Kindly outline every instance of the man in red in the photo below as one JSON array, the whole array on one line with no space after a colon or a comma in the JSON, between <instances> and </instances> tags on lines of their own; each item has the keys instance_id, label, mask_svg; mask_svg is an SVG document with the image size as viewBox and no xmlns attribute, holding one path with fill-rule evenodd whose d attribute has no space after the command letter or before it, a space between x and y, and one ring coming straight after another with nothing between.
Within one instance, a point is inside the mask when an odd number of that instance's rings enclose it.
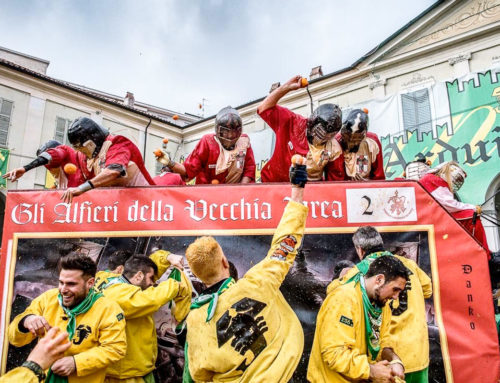
<instances>
[{"instance_id":1,"label":"man in red","mask_svg":"<svg viewBox=\"0 0 500 383\"><path fill-rule=\"evenodd\" d=\"M145 186L154 185L154 181L146 170L142 156L137 146L124 136L114 136L90 118L83 117L74 121L68 131L68 138L74 149L84 154L87 158L87 169L96 175L77 187L68 188L61 198L67 203L71 203L73 197L80 195L89 190L97 187L116 186Z\"/></svg>"},{"instance_id":2,"label":"man in red","mask_svg":"<svg viewBox=\"0 0 500 383\"><path fill-rule=\"evenodd\" d=\"M224 107L217 115L215 119L215 133L205 134L183 164L171 160L165 151L158 160L186 180L190 180L196 177L196 184L211 184L248 183L253 182L255 178L255 161L249 138L246 134L242 134L242 121L237 110L230 107Z\"/></svg>"},{"instance_id":3,"label":"man in red","mask_svg":"<svg viewBox=\"0 0 500 383\"><path fill-rule=\"evenodd\" d=\"M481 221L479 217L482 211L481 206L462 202L457 200L454 195L462 186L467 175L465 171L454 161L450 161L441 164L430 170L418 181L437 201L479 241L488 252L488 257L490 260L490 254L487 242L487 238Z\"/></svg>"},{"instance_id":4,"label":"man in red","mask_svg":"<svg viewBox=\"0 0 500 383\"><path fill-rule=\"evenodd\" d=\"M385 180L385 175L383 165L382 147L377 135L368 131L368 110L354 109L349 114L342 126L340 132L336 137L342 147L344 154L346 180L364 181L365 180Z\"/></svg>"},{"instance_id":5,"label":"man in red","mask_svg":"<svg viewBox=\"0 0 500 383\"><path fill-rule=\"evenodd\" d=\"M81 153L75 151L74 149L55 140L49 140L40 147L36 152L37 158L28 164L20 168L15 169L2 176L13 182L22 177L28 171L43 165L51 173L55 180L56 188L61 189L65 189L69 187L75 187L83 183L88 179L92 178L93 174L87 169L86 162L86 157ZM69 163L73 167L66 167Z\"/></svg>"},{"instance_id":6,"label":"man in red","mask_svg":"<svg viewBox=\"0 0 500 383\"><path fill-rule=\"evenodd\" d=\"M320 181L325 180L329 181L344 180L344 167L341 147L334 137L341 127L342 119L340 107L333 104L324 104L318 107L308 119L304 117L278 105L278 101L289 92L302 88L301 76L295 76L269 94L259 106L257 110L258 114L273 130L276 135L276 142L273 155L263 168L261 172L261 182L288 182L288 176L292 155L297 154L306 157L306 162L309 181Z\"/></svg>"}]
</instances>

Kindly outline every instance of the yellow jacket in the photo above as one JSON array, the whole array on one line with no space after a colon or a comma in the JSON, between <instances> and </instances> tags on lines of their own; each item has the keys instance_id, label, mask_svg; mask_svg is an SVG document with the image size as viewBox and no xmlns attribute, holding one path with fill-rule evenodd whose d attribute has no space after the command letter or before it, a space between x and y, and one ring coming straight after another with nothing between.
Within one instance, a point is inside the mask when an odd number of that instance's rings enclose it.
<instances>
[{"instance_id":1,"label":"yellow jacket","mask_svg":"<svg viewBox=\"0 0 500 383\"><path fill-rule=\"evenodd\" d=\"M429 349L428 330L425 307L425 298L431 297L432 293L432 285L431 280L427 274L413 261L404 257L396 256L410 271L410 277L404 291L400 293L399 300L391 303L392 311L392 318L389 330L389 342L394 351L401 359L405 367L405 372L408 373L422 370L428 366L429 362Z\"/></svg>"},{"instance_id":2,"label":"yellow jacket","mask_svg":"<svg viewBox=\"0 0 500 383\"><path fill-rule=\"evenodd\" d=\"M17 367L4 375L0 377L0 383L39 383L39 381L35 374L29 369L25 367Z\"/></svg>"},{"instance_id":3,"label":"yellow jacket","mask_svg":"<svg viewBox=\"0 0 500 383\"><path fill-rule=\"evenodd\" d=\"M279 289L294 260L302 239L308 210L304 205L292 201L289 202L279 225L275 232L271 247L265 259L253 267L236 283L219 296L214 317L207 323L207 304L190 312L187 319L187 335L189 371L195 381L268 383L289 382L302 354L304 341L302 328L297 317L285 300Z\"/></svg>"},{"instance_id":4,"label":"yellow jacket","mask_svg":"<svg viewBox=\"0 0 500 383\"><path fill-rule=\"evenodd\" d=\"M312 383L346 383L369 378L370 369L369 364L371 359L367 354L365 327L361 289L359 284L347 283L330 290L318 314L317 319L315 335L308 367L307 379ZM388 345L386 340L391 314L389 306L385 305L382 312L383 317L380 332L381 341L380 346L381 350Z\"/></svg>"},{"instance_id":5,"label":"yellow jacket","mask_svg":"<svg viewBox=\"0 0 500 383\"><path fill-rule=\"evenodd\" d=\"M401 359L405 367L405 372L409 373L422 370L428 366L429 362L429 351L428 328L426 319L425 304L425 299L432 296L432 285L431 280L427 274L422 270L418 266L414 261L401 256L395 255L406 267L410 272L410 279L406 286L404 291L400 293L399 300L390 303L392 310L392 318L389 330L387 342L394 351ZM334 280L328 287L327 294L334 289L347 281L360 271L354 266L346 274L343 278Z\"/></svg>"},{"instance_id":6,"label":"yellow jacket","mask_svg":"<svg viewBox=\"0 0 500 383\"><path fill-rule=\"evenodd\" d=\"M118 303L123 310L126 320L126 331L128 347L126 357L109 366L106 372L106 376L122 379L145 376L154 369L157 356L157 339L156 328L153 316L161 307L170 301L177 302L172 312L178 321L183 320L189 311L192 291L186 276L181 272L181 283L171 279L142 291L140 287L125 283L116 283L106 287L100 284L104 296ZM106 280L104 272L99 272L100 280ZM116 274L108 273L108 276L116 276Z\"/></svg>"},{"instance_id":7,"label":"yellow jacket","mask_svg":"<svg viewBox=\"0 0 500 383\"><path fill-rule=\"evenodd\" d=\"M70 348L66 351L65 355L74 357L77 372L69 376L68 383L104 382L106 368L112 363L122 359L126 352L125 322L123 312L116 303L102 296L97 300L89 311L76 317L76 331ZM8 329L8 337L11 344L18 347L28 344L35 338L30 332L20 332L19 325L21 320L31 314L43 316L51 326L66 330L67 318L57 299L58 289L51 289L37 297L24 312L14 318Z\"/></svg>"}]
</instances>

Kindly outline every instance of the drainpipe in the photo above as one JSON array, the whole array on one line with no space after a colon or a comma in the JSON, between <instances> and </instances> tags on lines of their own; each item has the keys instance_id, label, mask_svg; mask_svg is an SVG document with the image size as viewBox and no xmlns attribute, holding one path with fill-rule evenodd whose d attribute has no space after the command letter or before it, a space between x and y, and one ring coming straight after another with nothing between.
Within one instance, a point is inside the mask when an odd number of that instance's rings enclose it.
<instances>
[{"instance_id":1,"label":"drainpipe","mask_svg":"<svg viewBox=\"0 0 500 383\"><path fill-rule=\"evenodd\" d=\"M144 134L145 134L144 138L144 142L143 155L145 161L146 153L147 135L148 129L151 123L152 119L150 118L148 123L146 127L145 126L145 130Z\"/></svg>"}]
</instances>

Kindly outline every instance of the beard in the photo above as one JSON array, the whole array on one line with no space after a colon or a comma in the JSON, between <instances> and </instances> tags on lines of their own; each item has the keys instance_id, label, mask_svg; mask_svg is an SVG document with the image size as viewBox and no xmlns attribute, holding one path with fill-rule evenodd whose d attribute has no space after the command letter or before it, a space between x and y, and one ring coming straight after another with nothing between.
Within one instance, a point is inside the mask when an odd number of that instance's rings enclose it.
<instances>
[{"instance_id":1,"label":"beard","mask_svg":"<svg viewBox=\"0 0 500 383\"><path fill-rule=\"evenodd\" d=\"M375 288L373 301L375 304L381 308L384 306L388 299L381 299L380 294L380 288Z\"/></svg>"}]
</instances>

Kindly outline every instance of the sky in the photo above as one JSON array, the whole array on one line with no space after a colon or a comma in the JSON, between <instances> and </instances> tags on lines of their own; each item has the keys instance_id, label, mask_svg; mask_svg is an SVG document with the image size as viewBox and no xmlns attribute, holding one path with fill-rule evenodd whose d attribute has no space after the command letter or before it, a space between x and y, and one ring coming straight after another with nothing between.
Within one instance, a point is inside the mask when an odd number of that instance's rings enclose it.
<instances>
[{"instance_id":1,"label":"sky","mask_svg":"<svg viewBox=\"0 0 500 383\"><path fill-rule=\"evenodd\" d=\"M298 73L308 78L311 68L322 65L324 75L347 67L433 4L436 0L280 0L86 0L1 0L0 5L0 46L49 60L47 75L124 97L127 91L133 92L136 100L180 112L200 114L198 106L205 98L205 116L210 116L226 105L238 106L266 95L274 82L284 82Z\"/></svg>"}]
</instances>

